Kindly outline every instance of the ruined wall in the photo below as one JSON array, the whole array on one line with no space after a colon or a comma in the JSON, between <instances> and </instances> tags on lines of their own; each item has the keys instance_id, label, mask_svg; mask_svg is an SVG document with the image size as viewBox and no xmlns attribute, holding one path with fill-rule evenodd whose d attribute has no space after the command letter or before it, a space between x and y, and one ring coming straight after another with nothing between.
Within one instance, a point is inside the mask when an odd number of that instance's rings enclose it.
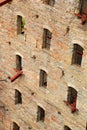
<instances>
[{"instance_id":1,"label":"ruined wall","mask_svg":"<svg viewBox=\"0 0 87 130\"><path fill-rule=\"evenodd\" d=\"M20 130L30 130L28 129L37 130L63 130L65 125L74 130L85 130L87 117L86 112L87 112L86 105L87 107L86 100L87 95L86 92L86 88L87 84L86 82L87 68L86 70L87 62L87 57L86 50L87 52L86 42L87 38L86 37L87 32L86 27L87 25L81 25L81 20L76 17L75 15L78 11L79 0L55 0L55 3L53 7L45 4L42 0L17 0L19 1L13 0L13 1L0 7L0 73L1 79L7 79L7 82L0 82L0 100L4 103L6 108L5 111L5 117L3 122L5 130L12 130L13 126L13 122L15 122L20 126ZM72 113L69 107L64 103L64 100L67 100L67 94L69 85L70 86L76 89L78 93L77 100L77 104L78 112ZM73 46L76 42L84 48L82 62L81 66L75 65L71 65L72 60ZM16 68L16 55L18 54L22 57L23 75L18 78L12 83L9 78L16 74L14 68ZM52 33L51 45L50 50L42 49L43 35L43 28L49 29ZM23 34L17 35L17 15L22 15L25 19L25 33ZM47 79L47 88L39 87L39 82L40 68L46 71L48 76ZM45 111L45 122L37 122L37 106L41 106ZM22 94L22 104L15 105L15 89L19 90ZM69 31L66 30L69 26ZM34 59L33 57L37 57Z\"/></svg>"}]
</instances>

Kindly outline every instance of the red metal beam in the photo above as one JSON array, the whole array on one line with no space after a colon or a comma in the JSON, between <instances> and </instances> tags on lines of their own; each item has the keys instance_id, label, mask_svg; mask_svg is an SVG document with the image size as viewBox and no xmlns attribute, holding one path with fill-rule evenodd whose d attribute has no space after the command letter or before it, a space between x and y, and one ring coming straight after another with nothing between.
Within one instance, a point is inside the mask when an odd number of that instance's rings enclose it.
<instances>
[{"instance_id":1,"label":"red metal beam","mask_svg":"<svg viewBox=\"0 0 87 130\"><path fill-rule=\"evenodd\" d=\"M16 74L11 78L11 82L12 82L20 76L23 72L22 70L21 70L16 73L18 74Z\"/></svg>"},{"instance_id":2,"label":"red metal beam","mask_svg":"<svg viewBox=\"0 0 87 130\"><path fill-rule=\"evenodd\" d=\"M0 6L1 6L13 0L0 0Z\"/></svg>"},{"instance_id":3,"label":"red metal beam","mask_svg":"<svg viewBox=\"0 0 87 130\"><path fill-rule=\"evenodd\" d=\"M81 24L84 25L87 21L87 7L83 9L85 10L80 14L81 13L75 14L78 18L81 18Z\"/></svg>"},{"instance_id":4,"label":"red metal beam","mask_svg":"<svg viewBox=\"0 0 87 130\"><path fill-rule=\"evenodd\" d=\"M76 107L76 102L72 103L74 104L70 104L71 112L72 113L76 112L74 111L78 111L78 109Z\"/></svg>"},{"instance_id":5,"label":"red metal beam","mask_svg":"<svg viewBox=\"0 0 87 130\"><path fill-rule=\"evenodd\" d=\"M78 109L76 107L76 101L71 104L67 101L63 100L65 101L63 102L71 108L71 113L75 113L73 112L78 111Z\"/></svg>"}]
</instances>

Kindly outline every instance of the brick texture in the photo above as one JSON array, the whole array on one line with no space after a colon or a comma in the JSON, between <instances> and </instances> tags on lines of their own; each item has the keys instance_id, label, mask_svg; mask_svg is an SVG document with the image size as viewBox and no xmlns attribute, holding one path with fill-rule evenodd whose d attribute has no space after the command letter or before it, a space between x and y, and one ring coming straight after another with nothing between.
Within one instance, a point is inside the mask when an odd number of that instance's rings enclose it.
<instances>
[{"instance_id":1,"label":"brick texture","mask_svg":"<svg viewBox=\"0 0 87 130\"><path fill-rule=\"evenodd\" d=\"M13 130L13 122L15 122L20 126L20 130L63 130L65 125L69 127L72 130L86 130L87 114L87 100L86 102L87 96L87 45L87 24L81 26L81 20L76 17L74 13L78 12L79 0L55 0L55 3L53 7L44 3L43 0L14 0L8 3L7 3L0 7L0 80L6 79L0 83L0 99L3 104L5 108L3 122L0 120L0 126L4 126L1 130ZM65 104L63 100L67 100L67 95L69 86L70 86L76 89L78 93L77 100L77 105L78 111L74 113L71 113L70 107ZM75 65L71 65L72 60L73 46L76 42L84 48L81 66ZM46 28L52 32L51 46L50 50L42 49L43 35L43 29ZM21 56L22 60L23 74L11 83L10 77L11 79L17 72L13 69L16 68L16 56L17 54ZM21 15L25 20L25 27L24 34L17 35L17 15ZM39 87L40 69L41 69L47 72L47 88ZM37 106L42 107L45 111L45 122L37 122ZM22 95L22 104L15 104L15 89L19 90ZM0 108L0 119L2 117ZM66 30L69 26L69 31Z\"/></svg>"}]
</instances>

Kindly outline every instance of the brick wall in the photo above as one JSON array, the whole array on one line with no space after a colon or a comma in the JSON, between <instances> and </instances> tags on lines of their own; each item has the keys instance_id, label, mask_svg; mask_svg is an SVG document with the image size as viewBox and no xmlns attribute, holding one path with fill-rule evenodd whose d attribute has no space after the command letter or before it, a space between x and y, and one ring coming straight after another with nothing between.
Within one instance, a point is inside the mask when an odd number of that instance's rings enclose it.
<instances>
[{"instance_id":1,"label":"brick wall","mask_svg":"<svg viewBox=\"0 0 87 130\"><path fill-rule=\"evenodd\" d=\"M0 7L0 67L0 71L1 79L7 79L7 82L0 82L0 99L5 105L6 110L5 111L5 116L3 126L4 124L4 130L13 130L13 122L15 122L20 126L20 130L30 130L28 129L37 130L63 130L65 125L74 130L85 130L87 118L86 112L87 112L86 105L87 107L86 100L87 96L86 89L87 84L86 81L87 73L86 75L87 69L87 48L86 43L87 39L86 36L87 32L86 27L87 25L81 25L81 20L76 17L75 14L78 10L79 1L71 0L56 0L54 6L50 6L43 3L43 0L25 0L27 1L21 0L13 0L13 1L4 5ZM77 100L77 107L79 111L72 114L70 108L63 102L67 99L68 87L70 86L76 89L78 93ZM71 65L73 49L73 44L78 43L84 48L82 62L81 66L75 65ZM13 69L17 67L16 66L16 55L18 54L22 57L23 75L18 78L13 82L8 78L14 76L17 72ZM42 49L43 35L43 29L46 28L52 32L51 46L50 50ZM17 35L17 15L20 15L25 18L25 33L23 34ZM47 89L39 87L39 81L40 69L45 70L48 76L47 79ZM41 106L45 111L45 122L37 122L37 106ZM15 89L19 90L22 94L22 104L15 105ZM70 30L67 32L68 25ZM37 57L34 60L33 56Z\"/></svg>"}]
</instances>

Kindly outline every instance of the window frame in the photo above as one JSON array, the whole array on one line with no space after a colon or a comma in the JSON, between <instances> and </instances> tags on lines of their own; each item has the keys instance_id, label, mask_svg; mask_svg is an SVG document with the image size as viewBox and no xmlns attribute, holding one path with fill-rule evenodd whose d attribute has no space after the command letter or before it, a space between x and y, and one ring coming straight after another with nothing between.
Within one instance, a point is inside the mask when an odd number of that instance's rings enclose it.
<instances>
[{"instance_id":1,"label":"window frame","mask_svg":"<svg viewBox=\"0 0 87 130\"><path fill-rule=\"evenodd\" d=\"M13 122L13 130L20 130L20 129L19 125L15 122Z\"/></svg>"},{"instance_id":2,"label":"window frame","mask_svg":"<svg viewBox=\"0 0 87 130\"><path fill-rule=\"evenodd\" d=\"M65 130L72 130L67 126L65 124L64 129Z\"/></svg>"},{"instance_id":3,"label":"window frame","mask_svg":"<svg viewBox=\"0 0 87 130\"><path fill-rule=\"evenodd\" d=\"M47 75L46 71L45 71L41 69L40 72L40 73L39 86L45 88L47 87Z\"/></svg>"},{"instance_id":4,"label":"window frame","mask_svg":"<svg viewBox=\"0 0 87 130\"><path fill-rule=\"evenodd\" d=\"M18 70L22 70L22 57L20 55L16 55L16 69Z\"/></svg>"},{"instance_id":5,"label":"window frame","mask_svg":"<svg viewBox=\"0 0 87 130\"><path fill-rule=\"evenodd\" d=\"M71 104L72 104L77 101L77 92L75 88L74 90L74 88L69 86L68 89L67 97L67 101Z\"/></svg>"},{"instance_id":6,"label":"window frame","mask_svg":"<svg viewBox=\"0 0 87 130\"><path fill-rule=\"evenodd\" d=\"M87 130L87 121L86 123L86 130Z\"/></svg>"},{"instance_id":7,"label":"window frame","mask_svg":"<svg viewBox=\"0 0 87 130\"><path fill-rule=\"evenodd\" d=\"M25 34L24 33L25 20L21 15L17 15L17 35L21 34Z\"/></svg>"},{"instance_id":8,"label":"window frame","mask_svg":"<svg viewBox=\"0 0 87 130\"><path fill-rule=\"evenodd\" d=\"M51 6L54 6L55 2L55 0L44 0L44 3Z\"/></svg>"},{"instance_id":9,"label":"window frame","mask_svg":"<svg viewBox=\"0 0 87 130\"><path fill-rule=\"evenodd\" d=\"M38 106L37 109L37 122L42 121L40 122L44 122L45 118L45 111L42 107Z\"/></svg>"},{"instance_id":10,"label":"window frame","mask_svg":"<svg viewBox=\"0 0 87 130\"><path fill-rule=\"evenodd\" d=\"M19 90L15 89L15 105L18 104L22 104L22 94Z\"/></svg>"},{"instance_id":11,"label":"window frame","mask_svg":"<svg viewBox=\"0 0 87 130\"><path fill-rule=\"evenodd\" d=\"M80 0L79 5L79 10L80 14L86 13L87 15L87 12L84 10L87 9L87 1L85 0Z\"/></svg>"},{"instance_id":12,"label":"window frame","mask_svg":"<svg viewBox=\"0 0 87 130\"><path fill-rule=\"evenodd\" d=\"M50 50L51 43L52 35L52 31L51 33L48 29L44 28L43 31L43 40L42 49L45 49Z\"/></svg>"},{"instance_id":13,"label":"window frame","mask_svg":"<svg viewBox=\"0 0 87 130\"><path fill-rule=\"evenodd\" d=\"M80 65L81 66L82 59L83 53L83 48L78 44L73 44L73 49L72 60L72 64Z\"/></svg>"}]
</instances>

